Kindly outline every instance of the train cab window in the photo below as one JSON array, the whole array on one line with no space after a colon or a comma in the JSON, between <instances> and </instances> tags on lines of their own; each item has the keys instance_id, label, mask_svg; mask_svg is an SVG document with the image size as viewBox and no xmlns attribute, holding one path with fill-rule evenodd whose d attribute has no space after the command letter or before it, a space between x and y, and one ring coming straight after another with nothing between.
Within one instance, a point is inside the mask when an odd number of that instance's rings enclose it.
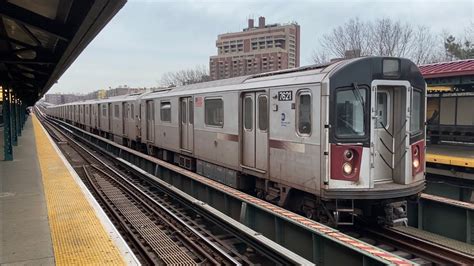
<instances>
[{"instance_id":1,"label":"train cab window","mask_svg":"<svg viewBox=\"0 0 474 266\"><path fill-rule=\"evenodd\" d=\"M412 114L410 122L410 131L413 132L417 132L421 130L422 128L422 121L423 123L422 115L423 117L422 108L422 95L421 91L414 89L413 88L413 93L411 102L411 106Z\"/></svg>"},{"instance_id":2,"label":"train cab window","mask_svg":"<svg viewBox=\"0 0 474 266\"><path fill-rule=\"evenodd\" d=\"M160 111L161 121L166 122L171 122L171 103L168 101L164 102L161 102L160 109Z\"/></svg>"},{"instance_id":3,"label":"train cab window","mask_svg":"<svg viewBox=\"0 0 474 266\"><path fill-rule=\"evenodd\" d=\"M338 90L336 93L336 109L335 116L336 120L335 131L337 137L342 138L360 138L365 136L365 124L364 105L366 102L367 88L361 88L357 89L353 88L348 89Z\"/></svg>"},{"instance_id":4,"label":"train cab window","mask_svg":"<svg viewBox=\"0 0 474 266\"><path fill-rule=\"evenodd\" d=\"M268 99L266 95L260 95L258 98L258 116L259 122L258 120L259 130L263 131L267 131L268 127Z\"/></svg>"},{"instance_id":5,"label":"train cab window","mask_svg":"<svg viewBox=\"0 0 474 266\"><path fill-rule=\"evenodd\" d=\"M119 118L119 106L118 105L114 105L114 116L115 118Z\"/></svg>"},{"instance_id":6,"label":"train cab window","mask_svg":"<svg viewBox=\"0 0 474 266\"><path fill-rule=\"evenodd\" d=\"M251 97L245 97L244 100L244 129L247 130L251 131L253 128L253 101Z\"/></svg>"},{"instance_id":7,"label":"train cab window","mask_svg":"<svg viewBox=\"0 0 474 266\"><path fill-rule=\"evenodd\" d=\"M311 135L312 128L311 119L311 96L309 92L305 91L304 91L300 93L299 94L297 98L297 130L299 135L303 136L307 136Z\"/></svg>"},{"instance_id":8,"label":"train cab window","mask_svg":"<svg viewBox=\"0 0 474 266\"><path fill-rule=\"evenodd\" d=\"M205 123L206 125L211 126L223 127L224 121L224 120L223 99L213 98L209 98L211 99L205 99Z\"/></svg>"}]
</instances>

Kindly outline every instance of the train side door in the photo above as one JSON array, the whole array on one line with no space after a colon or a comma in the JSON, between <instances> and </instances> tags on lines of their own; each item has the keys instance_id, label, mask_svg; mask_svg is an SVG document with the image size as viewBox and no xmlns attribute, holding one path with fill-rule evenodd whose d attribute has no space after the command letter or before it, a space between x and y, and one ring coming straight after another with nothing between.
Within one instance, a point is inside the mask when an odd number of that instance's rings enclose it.
<instances>
[{"instance_id":1,"label":"train side door","mask_svg":"<svg viewBox=\"0 0 474 266\"><path fill-rule=\"evenodd\" d=\"M184 97L180 99L179 111L180 115L180 145L181 149L191 152L193 151L193 137L194 129L193 125L194 121L193 102L193 97Z\"/></svg>"},{"instance_id":2,"label":"train side door","mask_svg":"<svg viewBox=\"0 0 474 266\"><path fill-rule=\"evenodd\" d=\"M90 127L92 127L92 104L89 104L88 107L89 112L88 110L88 117L89 115L88 119L88 122L87 122Z\"/></svg>"},{"instance_id":3,"label":"train side door","mask_svg":"<svg viewBox=\"0 0 474 266\"><path fill-rule=\"evenodd\" d=\"M146 129L146 140L149 141L153 142L154 128L154 104L153 100L149 100L147 101L146 102Z\"/></svg>"},{"instance_id":4,"label":"train side door","mask_svg":"<svg viewBox=\"0 0 474 266\"><path fill-rule=\"evenodd\" d=\"M122 102L122 134L125 135L127 131L128 125L127 120L129 113L129 104L125 102Z\"/></svg>"},{"instance_id":5,"label":"train side door","mask_svg":"<svg viewBox=\"0 0 474 266\"><path fill-rule=\"evenodd\" d=\"M107 120L108 118L108 129L109 133L112 133L113 130L112 125L113 125L112 121L114 113L113 112L113 108L112 110L113 105L112 103L108 103L108 109L107 109L108 111L107 116L108 114Z\"/></svg>"},{"instance_id":6,"label":"train side door","mask_svg":"<svg viewBox=\"0 0 474 266\"><path fill-rule=\"evenodd\" d=\"M101 105L99 104L97 104L95 108L96 110L96 117L95 115L96 123L96 128L100 130L101 128L100 129L101 122L101 118L100 118L102 114Z\"/></svg>"},{"instance_id":7,"label":"train side door","mask_svg":"<svg viewBox=\"0 0 474 266\"><path fill-rule=\"evenodd\" d=\"M394 96L393 92L393 88L385 86L377 86L375 102L376 110L375 139L374 138L375 146L375 174L374 181L378 182L391 181L393 180L394 159L395 146L394 148L394 140L393 103Z\"/></svg>"},{"instance_id":8,"label":"train side door","mask_svg":"<svg viewBox=\"0 0 474 266\"><path fill-rule=\"evenodd\" d=\"M242 141L242 165L252 168L264 171L267 171L268 147L268 137L269 111L268 96L266 92L251 92L249 93L244 93L242 99L242 119L241 123Z\"/></svg>"}]
</instances>

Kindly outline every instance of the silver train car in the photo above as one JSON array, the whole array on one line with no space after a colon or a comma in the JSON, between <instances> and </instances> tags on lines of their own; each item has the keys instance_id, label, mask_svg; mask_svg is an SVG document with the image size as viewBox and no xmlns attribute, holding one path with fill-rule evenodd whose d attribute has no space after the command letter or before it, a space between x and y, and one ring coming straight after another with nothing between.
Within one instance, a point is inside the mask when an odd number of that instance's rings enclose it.
<instances>
[{"instance_id":1,"label":"silver train car","mask_svg":"<svg viewBox=\"0 0 474 266\"><path fill-rule=\"evenodd\" d=\"M334 225L353 224L355 216L373 217L388 224L406 223L407 200L416 198L425 187L425 124L426 84L416 65L407 59L386 57L366 57L335 62L327 65L312 66L183 86L161 91L110 99L66 104L47 108L48 114L120 143L181 166L232 187L250 192L273 203L295 210L319 221Z\"/></svg>"}]
</instances>

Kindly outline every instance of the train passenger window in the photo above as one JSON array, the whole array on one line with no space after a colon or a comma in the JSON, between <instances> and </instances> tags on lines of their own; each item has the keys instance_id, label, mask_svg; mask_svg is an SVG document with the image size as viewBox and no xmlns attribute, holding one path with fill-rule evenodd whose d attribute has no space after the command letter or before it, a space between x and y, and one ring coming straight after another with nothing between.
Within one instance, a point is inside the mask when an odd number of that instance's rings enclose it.
<instances>
[{"instance_id":1,"label":"train passenger window","mask_svg":"<svg viewBox=\"0 0 474 266\"><path fill-rule=\"evenodd\" d=\"M166 122L171 122L171 103L168 101L164 102L161 102L160 112L161 120L161 121Z\"/></svg>"},{"instance_id":2,"label":"train passenger window","mask_svg":"<svg viewBox=\"0 0 474 266\"><path fill-rule=\"evenodd\" d=\"M305 91L303 91L298 95L297 102L297 125L298 125L297 129L299 134L303 136L307 136L311 135L312 126L311 123L311 96L309 92Z\"/></svg>"},{"instance_id":3,"label":"train passenger window","mask_svg":"<svg viewBox=\"0 0 474 266\"><path fill-rule=\"evenodd\" d=\"M244 102L244 129L247 130L251 131L253 128L253 101L251 97L245 97Z\"/></svg>"},{"instance_id":4,"label":"train passenger window","mask_svg":"<svg viewBox=\"0 0 474 266\"><path fill-rule=\"evenodd\" d=\"M119 106L118 105L114 105L114 116L115 118L119 118Z\"/></svg>"},{"instance_id":5,"label":"train passenger window","mask_svg":"<svg viewBox=\"0 0 474 266\"><path fill-rule=\"evenodd\" d=\"M266 131L268 128L268 99L266 95L260 95L258 98L258 116L259 122L258 120L259 130L264 131Z\"/></svg>"},{"instance_id":6,"label":"train passenger window","mask_svg":"<svg viewBox=\"0 0 474 266\"><path fill-rule=\"evenodd\" d=\"M223 100L221 99L212 98L210 99L205 99L205 124L209 126L212 126L223 127L224 121Z\"/></svg>"},{"instance_id":7,"label":"train passenger window","mask_svg":"<svg viewBox=\"0 0 474 266\"><path fill-rule=\"evenodd\" d=\"M189 123L192 124L193 124L194 120L194 115L193 104L194 104L192 100L192 97L190 101L188 101L189 107Z\"/></svg>"},{"instance_id":8,"label":"train passenger window","mask_svg":"<svg viewBox=\"0 0 474 266\"><path fill-rule=\"evenodd\" d=\"M421 130L422 128L422 118L423 114L422 111L422 96L421 91L417 90L414 89L413 91L411 107L412 113L410 123L410 131L412 132L416 132Z\"/></svg>"}]
</instances>

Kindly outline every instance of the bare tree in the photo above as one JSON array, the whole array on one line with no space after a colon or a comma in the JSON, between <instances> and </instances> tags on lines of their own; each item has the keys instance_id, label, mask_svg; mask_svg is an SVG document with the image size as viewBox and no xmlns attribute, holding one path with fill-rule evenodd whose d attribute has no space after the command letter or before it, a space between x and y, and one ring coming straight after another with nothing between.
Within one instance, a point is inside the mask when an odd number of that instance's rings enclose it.
<instances>
[{"instance_id":1,"label":"bare tree","mask_svg":"<svg viewBox=\"0 0 474 266\"><path fill-rule=\"evenodd\" d=\"M418 65L437 62L442 61L442 50L437 39L428 27L424 26L418 26L414 34L414 39L410 49L409 57L412 61Z\"/></svg>"},{"instance_id":2,"label":"bare tree","mask_svg":"<svg viewBox=\"0 0 474 266\"><path fill-rule=\"evenodd\" d=\"M329 55L324 51L319 52L313 51L312 58L313 62L317 64L324 64L330 62L331 59Z\"/></svg>"},{"instance_id":3,"label":"bare tree","mask_svg":"<svg viewBox=\"0 0 474 266\"><path fill-rule=\"evenodd\" d=\"M357 18L351 19L343 25L333 29L329 34L325 34L320 41L320 45L322 49L313 53L313 58L316 63L324 63L329 61L330 56L338 58L342 58L345 57L347 51L357 51L358 56L362 56L371 54L369 43L367 36L369 33L369 29L368 24L361 21Z\"/></svg>"},{"instance_id":4,"label":"bare tree","mask_svg":"<svg viewBox=\"0 0 474 266\"><path fill-rule=\"evenodd\" d=\"M372 52L377 55L384 56L392 56L401 57L406 56L408 49L412 43L414 34L413 33L413 27L407 24L402 25L400 21L393 21L389 18L386 18L377 20L372 24L368 24L371 31L371 36L367 36L369 39L369 44L372 48Z\"/></svg>"},{"instance_id":5,"label":"bare tree","mask_svg":"<svg viewBox=\"0 0 474 266\"><path fill-rule=\"evenodd\" d=\"M372 22L365 22L361 21L357 18L353 18L341 26L335 28L328 34L323 35L319 42L321 48L313 52L313 62L320 63L328 62L330 58L352 57L372 55L384 56L407 57L419 64L435 61L435 57L432 56L436 47L435 43L435 39L429 28L422 26L414 26L407 23L403 24L399 21L395 21L388 18L379 19Z\"/></svg>"},{"instance_id":6,"label":"bare tree","mask_svg":"<svg viewBox=\"0 0 474 266\"><path fill-rule=\"evenodd\" d=\"M160 81L161 85L168 87L180 86L208 81L211 79L209 75L208 70L205 66L196 66L195 68L189 69L180 70L175 72L168 72L163 74Z\"/></svg>"}]
</instances>

